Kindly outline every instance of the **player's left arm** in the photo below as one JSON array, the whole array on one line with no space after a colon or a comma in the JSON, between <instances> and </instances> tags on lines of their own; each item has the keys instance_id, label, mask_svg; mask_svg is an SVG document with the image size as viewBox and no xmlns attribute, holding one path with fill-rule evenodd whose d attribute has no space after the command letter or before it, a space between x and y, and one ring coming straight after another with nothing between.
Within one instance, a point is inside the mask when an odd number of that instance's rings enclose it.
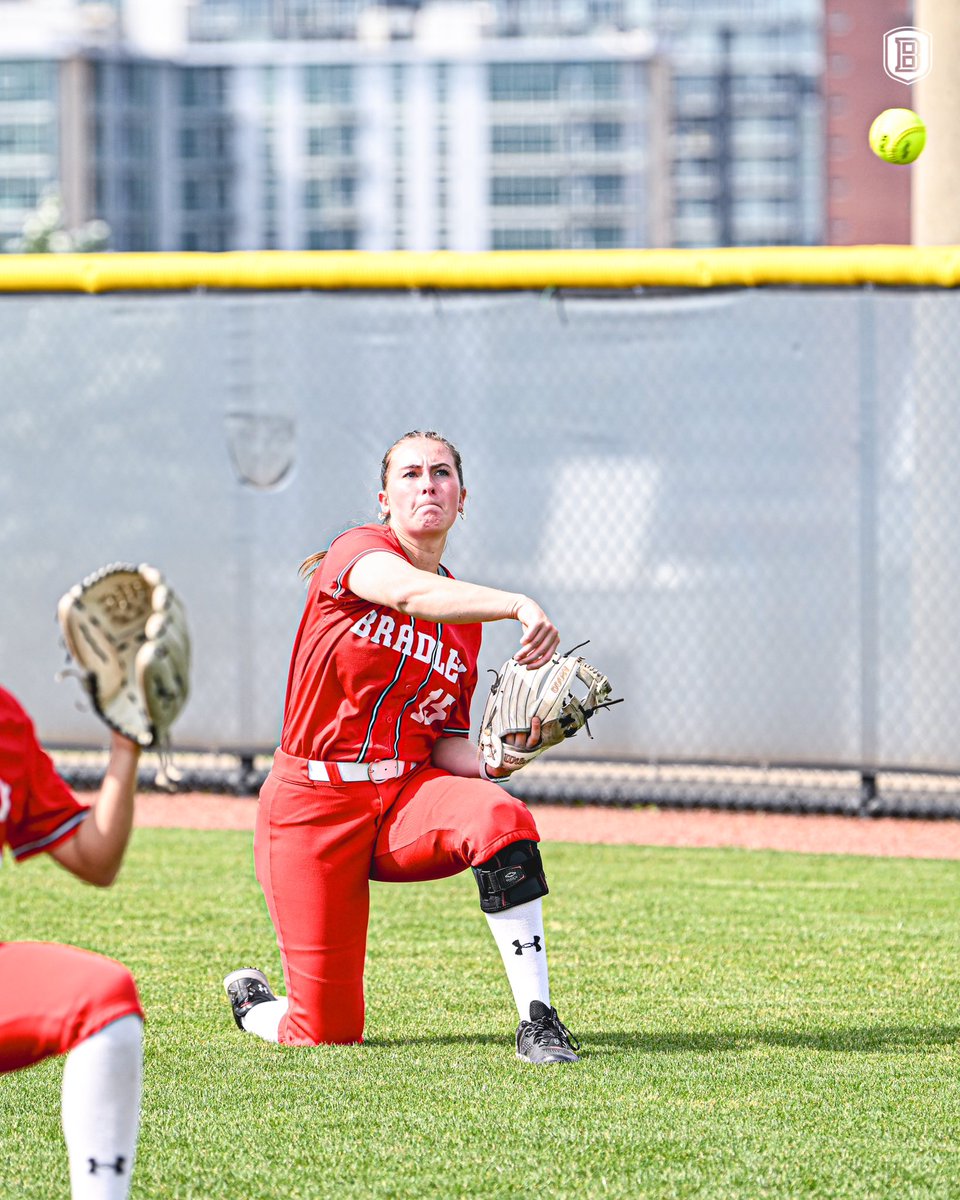
<instances>
[{"instance_id":1,"label":"player's left arm","mask_svg":"<svg viewBox=\"0 0 960 1200\"><path fill-rule=\"evenodd\" d=\"M88 817L80 823L74 835L51 849L49 853L60 865L82 880L100 887L110 886L117 876L132 829L140 746L117 732L112 732L109 761L99 794Z\"/></svg>"}]
</instances>

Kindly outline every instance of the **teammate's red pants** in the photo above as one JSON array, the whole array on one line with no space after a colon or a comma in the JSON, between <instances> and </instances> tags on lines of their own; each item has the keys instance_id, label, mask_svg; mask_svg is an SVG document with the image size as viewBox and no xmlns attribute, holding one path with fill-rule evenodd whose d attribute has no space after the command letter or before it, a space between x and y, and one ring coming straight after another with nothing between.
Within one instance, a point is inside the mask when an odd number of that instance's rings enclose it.
<instances>
[{"instance_id":1,"label":"teammate's red pants","mask_svg":"<svg viewBox=\"0 0 960 1200\"><path fill-rule=\"evenodd\" d=\"M134 980L127 968L112 959L74 947L52 943L16 942L0 944L0 1072L14 1071L70 1050L115 1020L132 1013L144 1017Z\"/></svg>"},{"instance_id":2,"label":"teammate's red pants","mask_svg":"<svg viewBox=\"0 0 960 1200\"><path fill-rule=\"evenodd\" d=\"M272 770L261 790L254 848L256 869L279 942L289 1006L279 1028L279 1042L290 1045L360 1042L364 1023L363 973L369 910L369 881L409 882L443 878L483 863L498 851L518 840L540 841L534 820L526 806L496 785L482 780L457 777L431 767L421 767L401 778L381 783L332 784L309 781L306 762L277 750Z\"/></svg>"}]
</instances>

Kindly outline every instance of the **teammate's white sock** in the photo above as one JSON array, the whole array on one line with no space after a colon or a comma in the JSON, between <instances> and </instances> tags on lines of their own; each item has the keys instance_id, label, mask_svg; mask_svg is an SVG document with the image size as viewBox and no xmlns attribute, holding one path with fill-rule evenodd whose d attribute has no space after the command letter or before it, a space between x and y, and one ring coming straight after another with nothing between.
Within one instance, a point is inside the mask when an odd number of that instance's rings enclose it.
<instances>
[{"instance_id":1,"label":"teammate's white sock","mask_svg":"<svg viewBox=\"0 0 960 1200\"><path fill-rule=\"evenodd\" d=\"M279 1024L288 1007L288 999L284 997L271 1001L264 1001L251 1007L242 1020L244 1030L253 1034L268 1042L277 1043Z\"/></svg>"},{"instance_id":2,"label":"teammate's white sock","mask_svg":"<svg viewBox=\"0 0 960 1200\"><path fill-rule=\"evenodd\" d=\"M138 1136L142 1074L142 1020L134 1013L111 1023L73 1049L65 1059L62 1088L62 1124L68 1152L72 1200L124 1200L128 1198Z\"/></svg>"},{"instance_id":3,"label":"teammate's white sock","mask_svg":"<svg viewBox=\"0 0 960 1200\"><path fill-rule=\"evenodd\" d=\"M537 1000L550 1005L547 961L542 914L542 899L539 897L524 904L498 912L485 914L492 933L500 952L521 1020L528 1020L530 1001Z\"/></svg>"}]
</instances>

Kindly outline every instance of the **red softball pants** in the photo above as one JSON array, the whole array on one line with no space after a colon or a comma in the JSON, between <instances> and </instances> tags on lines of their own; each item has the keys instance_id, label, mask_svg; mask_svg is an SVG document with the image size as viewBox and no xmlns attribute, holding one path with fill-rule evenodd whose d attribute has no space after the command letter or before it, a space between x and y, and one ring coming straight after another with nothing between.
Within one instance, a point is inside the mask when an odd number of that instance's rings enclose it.
<instances>
[{"instance_id":1,"label":"red softball pants","mask_svg":"<svg viewBox=\"0 0 960 1200\"><path fill-rule=\"evenodd\" d=\"M277 751L272 770L261 790L254 846L256 871L277 936L289 1006L279 1028L279 1042L289 1045L361 1042L364 1020L363 975L369 912L369 881L412 882L443 878L481 864L516 840L540 841L533 817L523 803L485 780L456 777L427 765L386 783L334 784L309 780L306 761Z\"/></svg>"},{"instance_id":2,"label":"red softball pants","mask_svg":"<svg viewBox=\"0 0 960 1200\"><path fill-rule=\"evenodd\" d=\"M50 1056L64 1054L117 1019L132 1014L144 1017L135 982L128 969L115 960L78 948L53 943L15 942L0 944L0 1072L10 1072L36 1063Z\"/></svg>"}]
</instances>

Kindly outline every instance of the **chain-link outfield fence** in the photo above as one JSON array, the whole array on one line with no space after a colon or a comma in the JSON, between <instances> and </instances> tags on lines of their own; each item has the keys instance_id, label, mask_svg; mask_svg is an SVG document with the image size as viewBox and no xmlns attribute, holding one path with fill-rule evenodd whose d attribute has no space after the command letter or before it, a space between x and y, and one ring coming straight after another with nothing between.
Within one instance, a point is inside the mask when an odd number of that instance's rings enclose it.
<instances>
[{"instance_id":1,"label":"chain-link outfield fence","mask_svg":"<svg viewBox=\"0 0 960 1200\"><path fill-rule=\"evenodd\" d=\"M6 570L0 625L0 677L27 705L69 777L80 786L100 769L69 753L102 747L102 727L79 707L76 681L53 682L64 661L53 616L57 596L106 561L151 561L166 571L188 604L195 644L194 694L176 730L185 784L246 792L258 786L278 735L289 654L304 595L297 564L347 526L373 517L382 452L408 428L439 428L462 449L468 492L465 523L451 533L446 560L455 575L536 596L560 627L564 649L589 639L585 654L608 672L623 703L515 779L515 792L536 799L960 816L960 293L960 250L891 249L458 255L7 256L0 259L0 545ZM480 667L495 667L516 645L515 626L488 625Z\"/></svg>"}]
</instances>

